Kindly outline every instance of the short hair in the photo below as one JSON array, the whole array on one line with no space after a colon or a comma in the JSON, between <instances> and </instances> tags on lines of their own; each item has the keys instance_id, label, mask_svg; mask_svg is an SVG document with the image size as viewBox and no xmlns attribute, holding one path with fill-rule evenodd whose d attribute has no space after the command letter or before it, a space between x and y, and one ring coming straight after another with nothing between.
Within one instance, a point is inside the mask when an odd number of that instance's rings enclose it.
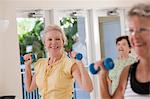
<instances>
[{"instance_id":1,"label":"short hair","mask_svg":"<svg viewBox=\"0 0 150 99\"><path fill-rule=\"evenodd\" d=\"M60 26L56 25L49 25L45 28L43 36L43 42L45 39L45 35L50 31L55 30L60 32L61 33L64 44L66 44L67 41L64 31Z\"/></svg>"},{"instance_id":2,"label":"short hair","mask_svg":"<svg viewBox=\"0 0 150 99\"><path fill-rule=\"evenodd\" d=\"M128 13L128 17L134 16L145 17L150 17L150 2L146 2L148 3L141 3L134 6L130 9Z\"/></svg>"},{"instance_id":3,"label":"short hair","mask_svg":"<svg viewBox=\"0 0 150 99\"><path fill-rule=\"evenodd\" d=\"M118 42L124 39L127 41L129 48L131 48L131 43L130 45L129 37L127 36L118 36L120 37L116 38L116 46Z\"/></svg>"}]
</instances>

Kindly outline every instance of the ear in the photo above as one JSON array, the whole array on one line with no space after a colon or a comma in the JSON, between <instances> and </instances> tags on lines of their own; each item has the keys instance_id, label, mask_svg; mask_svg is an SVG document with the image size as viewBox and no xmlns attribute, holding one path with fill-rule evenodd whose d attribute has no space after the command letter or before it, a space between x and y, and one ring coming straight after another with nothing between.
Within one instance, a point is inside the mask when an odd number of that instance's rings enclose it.
<instances>
[{"instance_id":1,"label":"ear","mask_svg":"<svg viewBox=\"0 0 150 99\"><path fill-rule=\"evenodd\" d=\"M65 46L65 41L63 39L63 46Z\"/></svg>"}]
</instances>

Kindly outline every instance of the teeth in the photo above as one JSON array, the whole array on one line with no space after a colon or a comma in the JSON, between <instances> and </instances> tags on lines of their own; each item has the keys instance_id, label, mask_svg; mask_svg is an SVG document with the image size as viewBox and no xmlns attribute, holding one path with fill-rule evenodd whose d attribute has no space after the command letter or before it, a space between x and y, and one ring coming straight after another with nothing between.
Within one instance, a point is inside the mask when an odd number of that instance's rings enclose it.
<instances>
[{"instance_id":1,"label":"teeth","mask_svg":"<svg viewBox=\"0 0 150 99\"><path fill-rule=\"evenodd\" d=\"M59 47L52 47L50 48L54 48L54 49Z\"/></svg>"},{"instance_id":2,"label":"teeth","mask_svg":"<svg viewBox=\"0 0 150 99\"><path fill-rule=\"evenodd\" d=\"M144 44L141 42L137 43L135 43L135 46L142 46Z\"/></svg>"},{"instance_id":3,"label":"teeth","mask_svg":"<svg viewBox=\"0 0 150 99\"><path fill-rule=\"evenodd\" d=\"M119 51L125 51L123 49L119 49Z\"/></svg>"}]
</instances>

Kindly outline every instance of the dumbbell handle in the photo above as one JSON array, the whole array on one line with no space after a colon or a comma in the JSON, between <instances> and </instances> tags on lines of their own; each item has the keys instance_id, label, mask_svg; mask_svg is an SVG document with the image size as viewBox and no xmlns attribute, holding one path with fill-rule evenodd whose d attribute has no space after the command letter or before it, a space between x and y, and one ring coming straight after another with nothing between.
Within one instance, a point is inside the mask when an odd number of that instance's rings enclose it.
<instances>
[{"instance_id":1,"label":"dumbbell handle","mask_svg":"<svg viewBox=\"0 0 150 99\"><path fill-rule=\"evenodd\" d=\"M25 61L24 56L20 56L20 63L23 64L24 64ZM33 63L36 59L36 58L35 54L32 54L32 61Z\"/></svg>"},{"instance_id":2,"label":"dumbbell handle","mask_svg":"<svg viewBox=\"0 0 150 99\"><path fill-rule=\"evenodd\" d=\"M106 58L103 62L104 67L106 70L110 70L114 68L114 63L112 59L110 58ZM94 63L93 63L91 64L90 64L89 68L91 73L93 74L97 74L100 70L100 66L99 65L97 71L94 67Z\"/></svg>"},{"instance_id":3,"label":"dumbbell handle","mask_svg":"<svg viewBox=\"0 0 150 99\"><path fill-rule=\"evenodd\" d=\"M82 60L83 56L81 53L77 53L75 57L77 60Z\"/></svg>"},{"instance_id":4,"label":"dumbbell handle","mask_svg":"<svg viewBox=\"0 0 150 99\"><path fill-rule=\"evenodd\" d=\"M75 57L75 59L80 60L82 60L83 56L81 53L77 53ZM69 59L70 58L70 54L68 54Z\"/></svg>"}]
</instances>

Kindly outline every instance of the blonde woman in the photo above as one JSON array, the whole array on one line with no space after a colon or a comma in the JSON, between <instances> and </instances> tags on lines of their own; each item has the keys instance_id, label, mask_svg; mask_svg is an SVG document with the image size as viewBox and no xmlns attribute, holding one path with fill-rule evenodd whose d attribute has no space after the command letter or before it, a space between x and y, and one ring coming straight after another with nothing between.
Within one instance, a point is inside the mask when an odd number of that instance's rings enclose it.
<instances>
[{"instance_id":1,"label":"blonde woman","mask_svg":"<svg viewBox=\"0 0 150 99\"><path fill-rule=\"evenodd\" d=\"M28 92L30 92L37 88L39 89L39 95L40 93L42 99L72 99L72 95L73 89L74 79L76 80L80 87L84 89L89 92L91 92L93 88L91 80L88 73L84 67L83 63L80 61L74 59L67 56L64 50L64 46L66 39L66 38L63 31L59 26L55 25L49 25L45 30L43 38L44 41L44 45L48 53L49 58L42 58L37 61L34 65L35 70L35 74L32 76L30 67L32 63L31 53L24 56L25 62L25 66L26 84L26 88Z\"/></svg>"}]
</instances>

